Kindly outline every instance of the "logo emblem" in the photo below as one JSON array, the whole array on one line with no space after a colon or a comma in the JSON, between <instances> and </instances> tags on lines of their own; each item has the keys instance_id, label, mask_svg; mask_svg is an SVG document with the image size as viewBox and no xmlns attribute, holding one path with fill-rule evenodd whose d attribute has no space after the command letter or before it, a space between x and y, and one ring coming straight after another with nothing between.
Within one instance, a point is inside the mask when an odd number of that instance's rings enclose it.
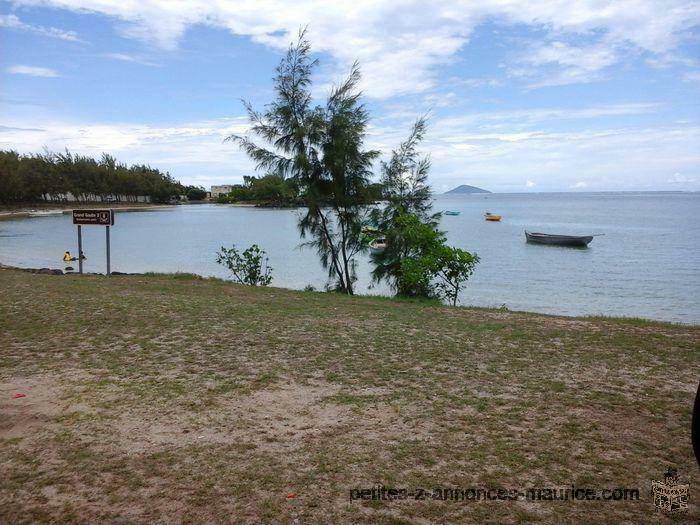
<instances>
[{"instance_id":1,"label":"logo emblem","mask_svg":"<svg viewBox=\"0 0 700 525\"><path fill-rule=\"evenodd\" d=\"M689 484L680 484L678 475L676 469L669 469L664 475L664 481L652 480L652 493L655 507L670 514L681 513L688 511Z\"/></svg>"}]
</instances>

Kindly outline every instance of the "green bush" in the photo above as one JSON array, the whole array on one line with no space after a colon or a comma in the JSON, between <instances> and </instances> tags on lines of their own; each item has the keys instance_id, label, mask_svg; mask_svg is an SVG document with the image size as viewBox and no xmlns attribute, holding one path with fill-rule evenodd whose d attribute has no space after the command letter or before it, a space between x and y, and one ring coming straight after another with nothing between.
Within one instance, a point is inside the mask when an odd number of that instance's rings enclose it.
<instances>
[{"instance_id":1,"label":"green bush","mask_svg":"<svg viewBox=\"0 0 700 525\"><path fill-rule=\"evenodd\" d=\"M227 267L233 275L235 280L239 283L254 286L268 286L272 280L272 268L268 266L268 259L264 250L261 250L255 243L252 246L242 252L236 249L235 245L228 249L223 246L217 254L216 262Z\"/></svg>"}]
</instances>

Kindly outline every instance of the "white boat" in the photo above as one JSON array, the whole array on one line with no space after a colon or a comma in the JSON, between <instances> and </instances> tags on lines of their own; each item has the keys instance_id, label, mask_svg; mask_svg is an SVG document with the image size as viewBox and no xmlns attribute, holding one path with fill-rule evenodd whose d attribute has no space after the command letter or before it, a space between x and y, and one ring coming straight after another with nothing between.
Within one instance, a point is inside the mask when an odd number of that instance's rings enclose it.
<instances>
[{"instance_id":1,"label":"white boat","mask_svg":"<svg viewBox=\"0 0 700 525\"><path fill-rule=\"evenodd\" d=\"M381 253L386 249L387 245L385 238L379 238L372 240L369 244L371 254L377 254Z\"/></svg>"},{"instance_id":2,"label":"white boat","mask_svg":"<svg viewBox=\"0 0 700 525\"><path fill-rule=\"evenodd\" d=\"M28 215L31 217L39 217L56 215L60 215L64 212L61 210L44 210L42 211L30 211Z\"/></svg>"}]
</instances>

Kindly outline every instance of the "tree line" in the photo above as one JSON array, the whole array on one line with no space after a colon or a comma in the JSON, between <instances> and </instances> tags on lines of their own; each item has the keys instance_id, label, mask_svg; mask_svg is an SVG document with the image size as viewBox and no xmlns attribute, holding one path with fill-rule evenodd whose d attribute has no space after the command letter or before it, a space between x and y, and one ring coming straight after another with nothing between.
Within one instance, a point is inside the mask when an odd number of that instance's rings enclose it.
<instances>
[{"instance_id":1,"label":"tree line","mask_svg":"<svg viewBox=\"0 0 700 525\"><path fill-rule=\"evenodd\" d=\"M60 202L68 200L70 195L78 202L135 202L140 197L149 197L152 202L167 202L172 196L193 193L201 198L207 195L202 188L184 187L168 173L145 165L136 164L129 166L119 162L111 155L104 153L100 159L74 154L66 150L64 153L20 154L14 151L0 151L0 202L4 203L45 201Z\"/></svg>"},{"instance_id":2,"label":"tree line","mask_svg":"<svg viewBox=\"0 0 700 525\"><path fill-rule=\"evenodd\" d=\"M288 178L275 174L268 174L260 177L252 176L243 176L243 184L234 185L230 192L217 198L217 203L231 203L244 202L251 203L261 206L284 207L302 207L307 205L309 197L304 189L296 178ZM368 204L376 202L382 199L382 183L372 183L362 188L365 202Z\"/></svg>"}]
</instances>

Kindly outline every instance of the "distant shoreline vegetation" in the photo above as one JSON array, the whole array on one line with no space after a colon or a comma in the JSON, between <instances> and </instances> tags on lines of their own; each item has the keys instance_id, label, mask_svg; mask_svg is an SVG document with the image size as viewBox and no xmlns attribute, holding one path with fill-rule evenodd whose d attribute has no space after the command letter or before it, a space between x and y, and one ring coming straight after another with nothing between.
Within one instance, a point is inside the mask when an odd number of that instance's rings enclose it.
<instances>
[{"instance_id":1,"label":"distant shoreline vegetation","mask_svg":"<svg viewBox=\"0 0 700 525\"><path fill-rule=\"evenodd\" d=\"M142 202L165 203L176 197L183 195L194 201L206 198L207 193L203 188L183 185L168 174L147 165L127 165L119 162L110 155L103 153L100 159L65 152L22 155L14 151L0 151L0 203L6 204L28 202Z\"/></svg>"},{"instance_id":2,"label":"distant shoreline vegetation","mask_svg":"<svg viewBox=\"0 0 700 525\"><path fill-rule=\"evenodd\" d=\"M298 180L293 178L285 178L279 175L269 174L261 177L249 176L243 176L243 184L234 185L232 189L228 194L219 196L215 202L223 204L246 203L254 204L261 207L304 207L308 205L309 199L307 192L302 190ZM361 200L368 205L383 199L383 185L379 183L368 184L364 189Z\"/></svg>"}]
</instances>

